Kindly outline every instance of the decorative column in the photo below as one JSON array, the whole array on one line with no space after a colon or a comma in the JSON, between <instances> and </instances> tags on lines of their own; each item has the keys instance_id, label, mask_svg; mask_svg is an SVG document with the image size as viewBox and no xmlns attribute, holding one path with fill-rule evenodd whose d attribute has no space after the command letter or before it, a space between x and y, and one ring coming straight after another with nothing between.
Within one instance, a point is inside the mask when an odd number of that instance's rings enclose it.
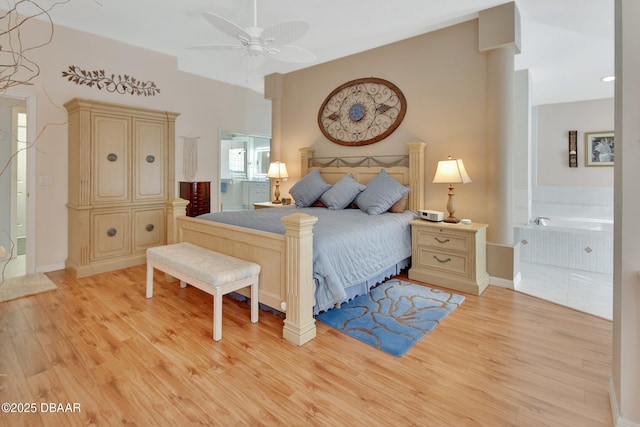
<instances>
[{"instance_id":1,"label":"decorative column","mask_svg":"<svg viewBox=\"0 0 640 427\"><path fill-rule=\"evenodd\" d=\"M174 198L166 201L167 211L166 215L167 221L167 244L172 244L180 241L180 237L178 234L177 218L186 215L186 207L190 201L178 198Z\"/></svg>"},{"instance_id":2,"label":"decorative column","mask_svg":"<svg viewBox=\"0 0 640 427\"><path fill-rule=\"evenodd\" d=\"M283 74L276 73L265 76L265 82L264 87L265 91L264 98L272 101L272 134L271 159L281 159L282 131L282 126L281 122L282 118L283 77Z\"/></svg>"},{"instance_id":3,"label":"decorative column","mask_svg":"<svg viewBox=\"0 0 640 427\"><path fill-rule=\"evenodd\" d=\"M513 177L512 168L512 153L515 135L514 96L514 56L515 50L512 45L491 50L487 54L487 73L488 77L487 86L487 191L487 200L488 216L490 223L488 230L489 240L494 243L509 245L513 243L513 224L512 209L513 205L512 188Z\"/></svg>"},{"instance_id":4,"label":"decorative column","mask_svg":"<svg viewBox=\"0 0 640 427\"><path fill-rule=\"evenodd\" d=\"M479 50L487 55L487 204L489 222L488 240L496 244L511 245L513 241L512 199L512 151L515 135L515 86L514 55L520 52L520 21L519 12L514 1L479 12Z\"/></svg>"},{"instance_id":5,"label":"decorative column","mask_svg":"<svg viewBox=\"0 0 640 427\"><path fill-rule=\"evenodd\" d=\"M315 304L315 284L313 276L313 235L312 228L319 218L301 213L295 213L281 218L286 228L285 236L287 260L286 283L286 317L284 321L283 336L287 341L300 346L316 337L315 319L313 315L313 308ZM299 253L299 257L294 255Z\"/></svg>"}]
</instances>

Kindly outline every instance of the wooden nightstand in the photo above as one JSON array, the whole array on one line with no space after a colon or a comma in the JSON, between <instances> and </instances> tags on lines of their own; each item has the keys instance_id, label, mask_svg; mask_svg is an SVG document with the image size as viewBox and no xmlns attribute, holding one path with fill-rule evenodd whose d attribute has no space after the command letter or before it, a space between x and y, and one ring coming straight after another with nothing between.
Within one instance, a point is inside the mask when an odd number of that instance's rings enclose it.
<instances>
[{"instance_id":1,"label":"wooden nightstand","mask_svg":"<svg viewBox=\"0 0 640 427\"><path fill-rule=\"evenodd\" d=\"M489 277L486 271L486 224L474 223L470 225L444 223L421 220L415 220L410 222L412 229L412 268L408 271L409 278L477 295L481 294L489 284Z\"/></svg>"},{"instance_id":2,"label":"wooden nightstand","mask_svg":"<svg viewBox=\"0 0 640 427\"><path fill-rule=\"evenodd\" d=\"M271 202L257 202L253 204L254 208L254 210L260 209L271 208L276 208L284 206L288 206L287 205L277 204L275 204Z\"/></svg>"}]
</instances>

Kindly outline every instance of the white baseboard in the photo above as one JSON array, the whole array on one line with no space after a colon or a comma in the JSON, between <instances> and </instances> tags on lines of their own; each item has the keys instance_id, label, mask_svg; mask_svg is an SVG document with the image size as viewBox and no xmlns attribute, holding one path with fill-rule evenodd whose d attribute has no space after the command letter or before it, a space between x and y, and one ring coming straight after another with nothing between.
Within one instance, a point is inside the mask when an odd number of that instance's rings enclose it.
<instances>
[{"instance_id":1,"label":"white baseboard","mask_svg":"<svg viewBox=\"0 0 640 427\"><path fill-rule=\"evenodd\" d=\"M615 385L612 377L609 382L610 382L610 401L613 419L614 427L640 427L640 424L624 419L620 415L616 394Z\"/></svg>"},{"instance_id":2,"label":"white baseboard","mask_svg":"<svg viewBox=\"0 0 640 427\"><path fill-rule=\"evenodd\" d=\"M521 280L521 274L518 272L515 278L511 280L491 276L489 284L495 286L504 288L514 290Z\"/></svg>"},{"instance_id":3,"label":"white baseboard","mask_svg":"<svg viewBox=\"0 0 640 427\"><path fill-rule=\"evenodd\" d=\"M65 269L65 265L64 263L61 263L57 264L45 265L36 267L36 272L43 273Z\"/></svg>"}]
</instances>

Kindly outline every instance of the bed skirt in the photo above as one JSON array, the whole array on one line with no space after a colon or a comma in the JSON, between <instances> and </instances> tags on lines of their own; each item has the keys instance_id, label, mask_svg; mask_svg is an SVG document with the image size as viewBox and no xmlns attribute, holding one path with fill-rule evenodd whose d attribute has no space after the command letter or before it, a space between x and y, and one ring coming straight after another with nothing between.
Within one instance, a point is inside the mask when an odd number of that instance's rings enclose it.
<instances>
[{"instance_id":1,"label":"bed skirt","mask_svg":"<svg viewBox=\"0 0 640 427\"><path fill-rule=\"evenodd\" d=\"M381 283L387 279L397 275L404 269L409 267L411 263L411 257L408 257L378 274L370 278L363 282L344 288L348 298L341 303L347 302L360 295L368 293L371 288ZM317 304L314 307L314 316L325 310L320 310ZM317 278L315 278L316 283L316 287L318 287Z\"/></svg>"}]
</instances>

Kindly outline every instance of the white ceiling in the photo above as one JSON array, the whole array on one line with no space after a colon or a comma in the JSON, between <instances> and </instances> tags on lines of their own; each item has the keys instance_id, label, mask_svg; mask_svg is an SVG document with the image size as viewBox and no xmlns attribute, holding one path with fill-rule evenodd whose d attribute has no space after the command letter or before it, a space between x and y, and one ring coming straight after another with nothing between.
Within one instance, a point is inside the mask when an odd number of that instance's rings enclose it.
<instances>
[{"instance_id":1,"label":"white ceiling","mask_svg":"<svg viewBox=\"0 0 640 427\"><path fill-rule=\"evenodd\" d=\"M258 25L263 28L288 20L307 20L310 24L310 31L294 44L314 52L318 60L311 64L289 64L269 59L256 74L248 76L240 66L241 52L227 52L198 51L188 48L196 45L218 43L234 43L230 38L213 27L201 17L201 13L206 10L222 16L244 28L252 25L253 0L70 0L53 8L51 15L55 24L93 33L177 57L180 70L263 92L262 76L275 72L285 73L414 36L476 17L478 11L506 2L498 0L258 0ZM614 73L614 0L515 0L520 10L522 29L522 53L516 56L516 69L530 69L532 78L534 104L541 104L613 97L613 83L601 83L600 77ZM57 0L34 0L45 8Z\"/></svg>"}]
</instances>

